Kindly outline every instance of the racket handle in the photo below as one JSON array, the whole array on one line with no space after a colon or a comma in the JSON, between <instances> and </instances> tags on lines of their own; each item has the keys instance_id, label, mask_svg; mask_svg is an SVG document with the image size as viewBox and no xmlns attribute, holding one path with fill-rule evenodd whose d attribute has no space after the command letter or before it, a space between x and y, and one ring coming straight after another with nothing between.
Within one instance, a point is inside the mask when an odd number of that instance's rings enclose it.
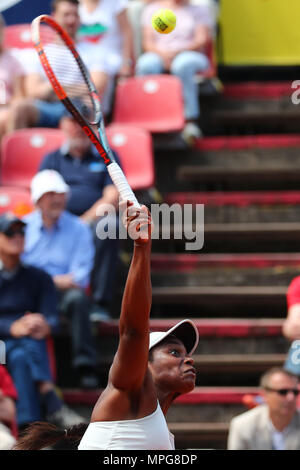
<instances>
[{"instance_id":1,"label":"racket handle","mask_svg":"<svg viewBox=\"0 0 300 470\"><path fill-rule=\"evenodd\" d=\"M111 178L114 184L118 190L121 197L125 201L129 200L133 203L135 207L140 208L140 205L137 200L132 190L129 185L127 180L121 168L116 162L113 162L107 166L108 171Z\"/></svg>"}]
</instances>

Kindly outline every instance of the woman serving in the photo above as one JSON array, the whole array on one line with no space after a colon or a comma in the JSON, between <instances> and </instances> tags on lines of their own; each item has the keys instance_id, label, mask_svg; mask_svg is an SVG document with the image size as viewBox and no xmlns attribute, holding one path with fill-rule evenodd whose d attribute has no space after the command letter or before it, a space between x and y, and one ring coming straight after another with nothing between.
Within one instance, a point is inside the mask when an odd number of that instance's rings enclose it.
<instances>
[{"instance_id":1,"label":"woman serving","mask_svg":"<svg viewBox=\"0 0 300 470\"><path fill-rule=\"evenodd\" d=\"M123 222L131 238L135 239L137 230L148 230L148 238L139 238L135 240L133 255L123 296L119 326L119 345L109 373L108 383L94 407L89 425L75 426L66 430L60 429L46 423L37 423L32 425L16 447L18 449L39 449L46 446L52 445L62 439L80 441L78 450L163 450L174 449L174 442L166 423L165 416L172 403L179 395L190 392L194 388L196 376L191 356L198 343L198 332L194 324L189 320L183 320L166 332L149 333L149 319L152 295L150 269L151 243L151 217L146 207L142 206L139 215L128 202L129 207L123 212Z\"/></svg>"}]
</instances>

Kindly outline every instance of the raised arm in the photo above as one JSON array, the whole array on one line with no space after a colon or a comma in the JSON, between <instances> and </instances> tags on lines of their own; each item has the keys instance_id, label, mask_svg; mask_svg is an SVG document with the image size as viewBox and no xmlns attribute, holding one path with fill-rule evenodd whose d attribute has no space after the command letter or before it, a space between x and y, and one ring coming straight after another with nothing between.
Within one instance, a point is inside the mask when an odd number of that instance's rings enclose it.
<instances>
[{"instance_id":1,"label":"raised arm","mask_svg":"<svg viewBox=\"0 0 300 470\"><path fill-rule=\"evenodd\" d=\"M140 389L143 383L147 368L148 358L149 326L149 318L151 307L152 294L150 268L151 244L150 230L151 228L151 217L146 207L142 206L139 218L133 217L126 217L125 225L127 228L130 236L134 236L137 219L141 227L147 230L149 235L148 240L142 239L135 240L133 255L123 296L120 320L119 325L119 346L110 373L109 381L116 388L121 390L130 392Z\"/></svg>"}]
</instances>

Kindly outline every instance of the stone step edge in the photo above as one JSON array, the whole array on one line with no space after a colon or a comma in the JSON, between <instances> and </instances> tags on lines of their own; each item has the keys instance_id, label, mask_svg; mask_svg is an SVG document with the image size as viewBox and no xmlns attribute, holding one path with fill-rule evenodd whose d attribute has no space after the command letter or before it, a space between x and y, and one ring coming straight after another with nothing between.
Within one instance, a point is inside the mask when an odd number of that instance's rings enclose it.
<instances>
[{"instance_id":1,"label":"stone step edge","mask_svg":"<svg viewBox=\"0 0 300 470\"><path fill-rule=\"evenodd\" d=\"M272 232L276 231L285 232L295 231L300 232L300 222L264 222L246 223L242 222L240 223L209 223L205 224L205 232L221 232L219 231L228 232L243 232L245 231L258 232L262 233L271 231ZM170 235L178 234L183 231L182 224L175 223L171 225L170 230ZM187 223L184 228L186 233L190 233L195 231L195 224ZM160 234L162 231L166 231L166 227L162 226L160 229ZM199 223L198 225L198 231L199 229Z\"/></svg>"},{"instance_id":2,"label":"stone step edge","mask_svg":"<svg viewBox=\"0 0 300 470\"><path fill-rule=\"evenodd\" d=\"M271 99L278 99L283 97L287 97L291 96L292 89L291 86L291 81L286 80L282 81L268 81L264 82L260 81L255 81L250 81L244 82L228 83L224 84L224 87L222 95L227 98L236 99L264 99L262 100Z\"/></svg>"},{"instance_id":3,"label":"stone step edge","mask_svg":"<svg viewBox=\"0 0 300 470\"><path fill-rule=\"evenodd\" d=\"M207 183L212 182L216 183L225 179L223 178L240 181L243 179L247 183L252 181L265 180L270 184L269 178L279 178L286 183L292 181L298 180L299 176L299 168L290 166L280 166L276 167L270 166L245 167L239 166L212 166L197 164L198 165L192 164L188 165L181 165L177 167L176 174L177 181L199 181Z\"/></svg>"},{"instance_id":4,"label":"stone step edge","mask_svg":"<svg viewBox=\"0 0 300 470\"><path fill-rule=\"evenodd\" d=\"M206 137L195 140L194 147L198 150L209 152L226 151L226 150L235 151L259 148L261 149L280 148L288 148L300 146L300 135L296 134L259 134L261 135L239 136L240 135L232 136L220 136Z\"/></svg>"},{"instance_id":5,"label":"stone step edge","mask_svg":"<svg viewBox=\"0 0 300 470\"><path fill-rule=\"evenodd\" d=\"M193 391L188 394L183 395L177 398L174 403L179 404L188 404L192 405L197 404L243 404L243 397L248 394L255 396L259 394L259 387L196 387ZM86 405L93 406L96 402L103 390L93 390L71 389L61 389L62 395L66 403L70 405Z\"/></svg>"},{"instance_id":6,"label":"stone step edge","mask_svg":"<svg viewBox=\"0 0 300 470\"><path fill-rule=\"evenodd\" d=\"M159 253L153 253L151 256L151 267L152 271L160 271L173 270L187 272L191 271L197 268L247 268L264 268L282 266L300 266L300 253L246 253L238 254L234 253L214 254L191 254L181 253L177 254Z\"/></svg>"},{"instance_id":7,"label":"stone step edge","mask_svg":"<svg viewBox=\"0 0 300 470\"><path fill-rule=\"evenodd\" d=\"M174 405L241 405L245 405L244 397L252 396L254 397L260 394L260 387L224 387L220 386L216 387L207 387L197 386L192 392L180 396L174 401ZM70 405L83 405L94 406L102 392L102 390L88 390L88 391L80 389L62 389L61 392L66 403ZM298 408L300 408L300 396L298 402Z\"/></svg>"},{"instance_id":8,"label":"stone step edge","mask_svg":"<svg viewBox=\"0 0 300 470\"><path fill-rule=\"evenodd\" d=\"M220 299L233 300L255 300L260 301L264 299L269 300L281 300L285 298L288 289L288 285L276 285L258 286L254 285L238 286L184 286L174 286L152 287L152 296L153 302L169 302L173 303L183 299L190 301L205 300L211 299L216 301L220 301Z\"/></svg>"},{"instance_id":9,"label":"stone step edge","mask_svg":"<svg viewBox=\"0 0 300 470\"><path fill-rule=\"evenodd\" d=\"M204 375L227 374L234 374L245 375L251 373L262 373L268 369L274 367L283 367L286 359L287 355L283 353L275 353L233 354L201 354L193 354L194 367L197 369L197 374L200 378ZM106 355L101 357L99 366L101 370L108 370L111 365L113 360L113 356Z\"/></svg>"},{"instance_id":10,"label":"stone step edge","mask_svg":"<svg viewBox=\"0 0 300 470\"><path fill-rule=\"evenodd\" d=\"M191 318L197 327L200 337L254 337L277 336L282 336L282 328L284 319L270 319L266 318L250 319L244 319L228 318L224 319L220 318ZM175 318L170 318L166 319L150 319L150 331L166 331L177 323L181 319ZM118 320L112 320L108 322L99 322L98 332L99 336L118 336ZM183 318L189 318L188 314Z\"/></svg>"},{"instance_id":11,"label":"stone step edge","mask_svg":"<svg viewBox=\"0 0 300 470\"><path fill-rule=\"evenodd\" d=\"M202 204L213 207L234 206L243 208L252 205L296 205L300 204L300 191L292 191L283 190L279 191L244 191L214 192L175 192L169 193L164 196L164 202L170 205L177 203L181 205L188 204Z\"/></svg>"}]
</instances>

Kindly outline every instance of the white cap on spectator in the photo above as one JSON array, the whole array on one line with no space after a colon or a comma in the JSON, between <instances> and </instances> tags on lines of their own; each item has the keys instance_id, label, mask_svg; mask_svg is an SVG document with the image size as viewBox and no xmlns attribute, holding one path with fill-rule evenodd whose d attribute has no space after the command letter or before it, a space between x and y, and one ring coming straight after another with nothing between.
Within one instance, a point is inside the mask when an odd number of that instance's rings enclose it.
<instances>
[{"instance_id":1,"label":"white cap on spectator","mask_svg":"<svg viewBox=\"0 0 300 470\"><path fill-rule=\"evenodd\" d=\"M68 193L70 188L65 182L61 175L55 170L47 169L37 173L33 178L31 182L31 197L34 204L45 194L49 192L53 192L62 194L63 193Z\"/></svg>"}]
</instances>

